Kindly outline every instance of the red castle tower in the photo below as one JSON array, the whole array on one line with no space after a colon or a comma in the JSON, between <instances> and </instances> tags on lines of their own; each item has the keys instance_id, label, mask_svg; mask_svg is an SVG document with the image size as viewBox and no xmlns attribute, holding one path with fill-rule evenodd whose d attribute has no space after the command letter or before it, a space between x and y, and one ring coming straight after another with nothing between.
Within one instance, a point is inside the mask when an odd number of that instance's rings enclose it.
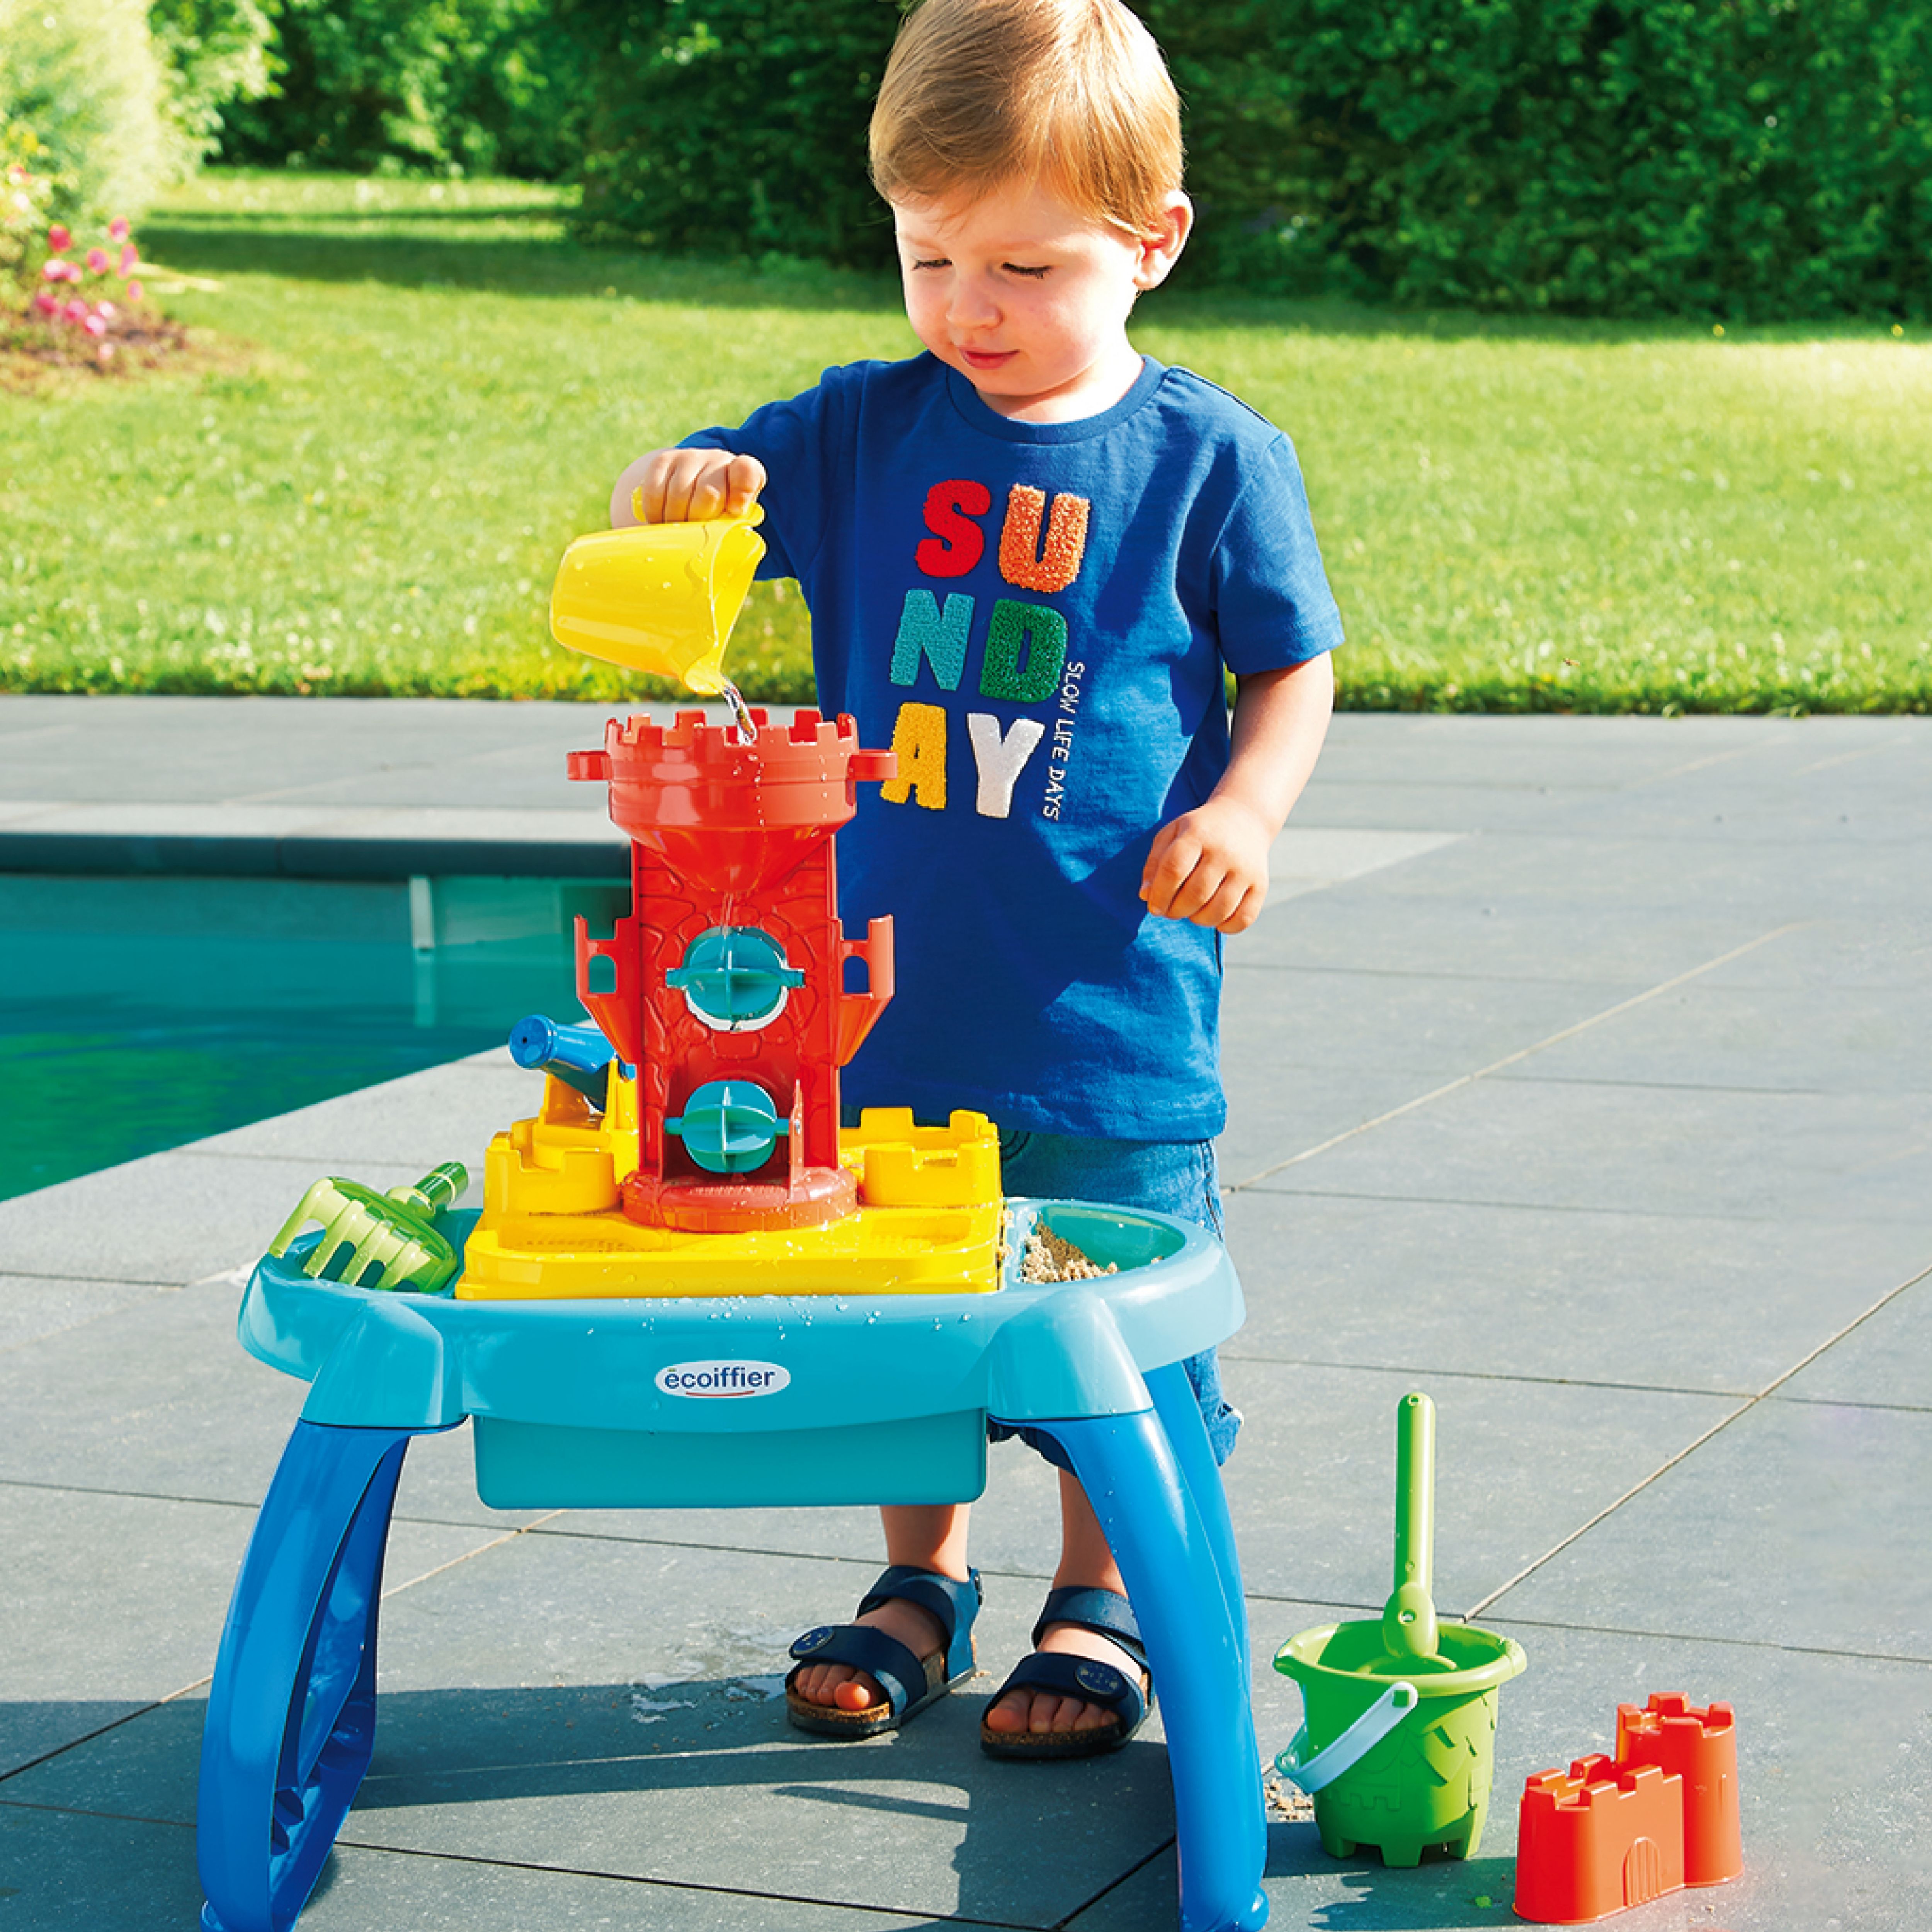
<instances>
[{"instance_id":1,"label":"red castle tower","mask_svg":"<svg viewBox=\"0 0 1932 1932\"><path fill-rule=\"evenodd\" d=\"M838 1160L838 1075L892 995L891 920L872 920L864 940L847 940L837 911L833 835L856 811L856 784L893 776L893 754L859 749L854 721L802 710L788 729L754 710L750 732L706 724L702 712L682 712L668 729L640 718L608 723L604 748L571 754L569 777L608 784L610 817L632 839L632 909L606 941L577 921L578 992L622 1060L638 1069L637 1168L621 1183L623 1214L639 1223L707 1233L807 1226L835 1220L856 1205L855 1180ZM847 989L848 964L863 963L865 989Z\"/></svg>"}]
</instances>

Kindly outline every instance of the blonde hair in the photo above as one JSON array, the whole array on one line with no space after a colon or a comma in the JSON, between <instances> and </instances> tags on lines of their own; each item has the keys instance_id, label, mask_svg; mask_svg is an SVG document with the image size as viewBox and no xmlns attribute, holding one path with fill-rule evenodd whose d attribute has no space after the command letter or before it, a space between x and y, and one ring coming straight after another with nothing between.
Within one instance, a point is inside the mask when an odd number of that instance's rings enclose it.
<instances>
[{"instance_id":1,"label":"blonde hair","mask_svg":"<svg viewBox=\"0 0 1932 1932\"><path fill-rule=\"evenodd\" d=\"M1183 176L1178 98L1158 47L1143 22L1120 0L925 0L902 22L875 103L868 140L874 185L887 200L931 202L964 190L975 197L1012 183L1036 183L1084 215L1137 236L1154 232Z\"/></svg>"}]
</instances>

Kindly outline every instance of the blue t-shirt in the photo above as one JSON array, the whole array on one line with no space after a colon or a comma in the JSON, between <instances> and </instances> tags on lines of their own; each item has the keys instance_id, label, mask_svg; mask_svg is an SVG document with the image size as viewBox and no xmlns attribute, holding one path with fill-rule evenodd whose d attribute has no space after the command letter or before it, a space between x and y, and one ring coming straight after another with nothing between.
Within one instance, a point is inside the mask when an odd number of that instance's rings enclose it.
<instances>
[{"instance_id":1,"label":"blue t-shirt","mask_svg":"<svg viewBox=\"0 0 1932 1932\"><path fill-rule=\"evenodd\" d=\"M687 442L756 456L768 470L762 575L796 577L811 611L820 708L855 718L862 744L897 750L898 778L862 790L857 816L838 839L841 911L849 928L895 916L896 995L843 1078L848 1104L911 1106L923 1118L963 1106L1034 1131L1152 1141L1208 1138L1225 1124L1219 1069L1220 940L1211 930L1149 914L1138 889L1158 827L1208 797L1229 755L1223 677L1292 666L1337 644L1341 632L1288 438L1240 401L1191 373L1147 361L1130 393L1102 415L1069 423L1016 422L991 410L961 376L928 355L827 370L814 389Z\"/></svg>"}]
</instances>

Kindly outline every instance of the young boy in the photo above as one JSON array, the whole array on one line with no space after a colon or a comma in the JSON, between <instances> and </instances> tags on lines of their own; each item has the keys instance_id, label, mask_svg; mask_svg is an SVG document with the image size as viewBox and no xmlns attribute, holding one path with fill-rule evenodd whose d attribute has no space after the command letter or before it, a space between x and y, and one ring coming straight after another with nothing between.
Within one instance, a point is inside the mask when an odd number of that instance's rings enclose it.
<instances>
[{"instance_id":1,"label":"young boy","mask_svg":"<svg viewBox=\"0 0 1932 1932\"><path fill-rule=\"evenodd\" d=\"M812 611L819 705L898 752L898 772L841 836L842 903L848 921L896 914L897 996L844 1079L848 1106L910 1105L922 1119L971 1108L999 1124L1006 1192L1150 1207L1220 1228L1212 1142L1226 1119L1217 1066L1221 937L1252 924L1267 892L1268 850L1316 760L1333 700L1328 652L1341 633L1287 438L1223 391L1136 352L1126 326L1136 298L1166 279L1190 233L1176 95L1152 38L1120 0L926 0L902 26L871 123L872 172L896 220L908 314L924 355L827 370L814 389L632 464L613 490L612 522L685 520L742 514L766 488L764 574L796 577ZM807 1633L788 1688L793 1721L816 1732L858 1738L903 1722L966 1670L977 1593L963 1505L886 1508L888 1569L851 1624ZM982 1745L1004 1756L1084 1756L1123 1744L1145 1713L1151 1686L1123 1583L1086 1496L1062 1465L1063 1550L1034 1646L986 1712ZM1238 1428L1210 1352L1187 1365L1217 1462ZM1223 667L1238 685L1230 743Z\"/></svg>"}]
</instances>

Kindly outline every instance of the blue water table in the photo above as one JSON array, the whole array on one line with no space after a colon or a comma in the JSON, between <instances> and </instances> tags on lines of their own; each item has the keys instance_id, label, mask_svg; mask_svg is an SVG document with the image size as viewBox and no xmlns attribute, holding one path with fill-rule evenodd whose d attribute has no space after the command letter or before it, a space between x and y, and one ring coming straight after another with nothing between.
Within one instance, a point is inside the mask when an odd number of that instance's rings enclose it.
<instances>
[{"instance_id":1,"label":"blue water table","mask_svg":"<svg viewBox=\"0 0 1932 1932\"><path fill-rule=\"evenodd\" d=\"M784 727L754 712L722 729L690 712L669 727L611 721L602 750L572 755L572 776L601 782L632 847L632 909L608 939L577 930L580 1022L520 1022L512 1054L542 1076L538 1108L490 1142L480 1211L456 1209L467 1178L454 1162L388 1195L340 1179L316 1183L252 1274L239 1312L243 1346L311 1387L250 1536L220 1646L204 1735L197 1826L206 1932L288 1932L306 1903L372 1756L381 1571L396 1486L411 1437L471 1424L478 1496L506 1510L966 1502L984 1490L987 1419L1030 1425L1058 1440L1095 1505L1128 1587L1162 1703L1176 1807L1184 1932L1261 1927L1265 1836L1241 1582L1222 1482L1182 1363L1240 1327L1243 1302L1226 1252L1206 1233L1160 1215L1073 1202L1001 1199L997 1131L974 1113L920 1126L908 1109L876 1109L841 1127L837 1075L892 992L890 921L848 941L838 920L832 833L854 810L856 783L891 776L891 754L860 751L851 721L805 712ZM1023 1258L1040 1229L1085 1258L1075 1278L1037 1280Z\"/></svg>"}]
</instances>

